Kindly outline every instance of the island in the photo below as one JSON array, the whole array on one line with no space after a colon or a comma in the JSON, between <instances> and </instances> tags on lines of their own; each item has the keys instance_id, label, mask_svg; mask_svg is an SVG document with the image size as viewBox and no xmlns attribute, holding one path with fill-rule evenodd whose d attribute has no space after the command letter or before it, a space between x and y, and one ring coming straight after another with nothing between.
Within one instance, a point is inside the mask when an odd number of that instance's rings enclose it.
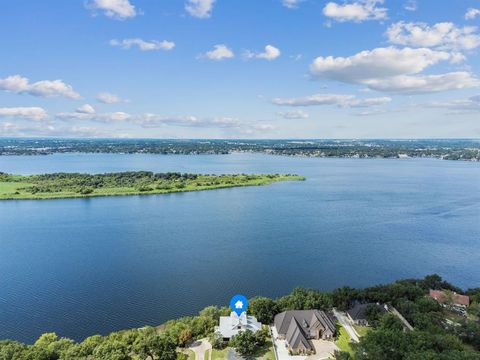
<instances>
[{"instance_id":1,"label":"island","mask_svg":"<svg viewBox=\"0 0 480 360\"><path fill-rule=\"evenodd\" d=\"M176 172L160 173L155 173L147 171L137 171L133 172L126 172L95 174L71 173L57 173L33 175L17 175L0 172L0 200L78 198L104 196L139 195L163 194L170 193L208 190L235 187L268 185L277 182L284 181L305 180L303 176L288 174L224 174L220 175L202 174L184 174Z\"/></svg>"}]
</instances>

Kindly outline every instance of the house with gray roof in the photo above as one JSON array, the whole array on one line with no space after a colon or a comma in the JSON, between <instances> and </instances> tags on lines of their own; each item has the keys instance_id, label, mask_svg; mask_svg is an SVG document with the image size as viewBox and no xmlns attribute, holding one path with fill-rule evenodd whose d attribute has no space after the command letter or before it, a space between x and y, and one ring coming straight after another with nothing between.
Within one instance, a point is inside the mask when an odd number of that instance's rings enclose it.
<instances>
[{"instance_id":1,"label":"house with gray roof","mask_svg":"<svg viewBox=\"0 0 480 360\"><path fill-rule=\"evenodd\" d=\"M316 310L293 310L280 313L275 316L274 323L279 338L285 340L291 354L303 354L307 355L315 353L315 349L311 341L313 339L332 339L336 333L336 329L335 322L324 311Z\"/></svg>"}]
</instances>

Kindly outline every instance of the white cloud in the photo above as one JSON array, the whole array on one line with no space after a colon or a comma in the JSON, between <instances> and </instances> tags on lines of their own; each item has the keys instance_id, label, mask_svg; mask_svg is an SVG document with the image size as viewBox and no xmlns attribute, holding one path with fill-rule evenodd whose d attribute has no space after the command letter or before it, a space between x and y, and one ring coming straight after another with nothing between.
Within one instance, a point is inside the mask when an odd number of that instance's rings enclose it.
<instances>
[{"instance_id":1,"label":"white cloud","mask_svg":"<svg viewBox=\"0 0 480 360\"><path fill-rule=\"evenodd\" d=\"M6 117L21 118L30 120L39 121L44 120L48 118L48 114L43 108L39 107L4 107L0 109L0 117Z\"/></svg>"},{"instance_id":2,"label":"white cloud","mask_svg":"<svg viewBox=\"0 0 480 360\"><path fill-rule=\"evenodd\" d=\"M345 106L349 102L355 99L354 95L323 94L322 94L313 95L299 98L276 98L272 100L272 103L276 105L289 106L304 106L327 105L336 105Z\"/></svg>"},{"instance_id":3,"label":"white cloud","mask_svg":"<svg viewBox=\"0 0 480 360\"><path fill-rule=\"evenodd\" d=\"M413 94L430 93L451 90L457 90L469 88L480 87L480 79L467 72L453 72L449 73L436 75L423 75L413 76L403 75L384 79L372 80L368 86L374 90L400 94Z\"/></svg>"},{"instance_id":4,"label":"white cloud","mask_svg":"<svg viewBox=\"0 0 480 360\"><path fill-rule=\"evenodd\" d=\"M424 48L407 48L399 49L392 47L380 48L369 51L364 51L349 57L318 57L310 66L310 72L315 78L340 81L346 83L366 85L373 90L395 93L411 94L433 92L474 87L479 86L479 80L473 75L465 71L436 75L417 75L428 67L443 61L456 62L463 57L457 53L452 53Z\"/></svg>"},{"instance_id":5,"label":"white cloud","mask_svg":"<svg viewBox=\"0 0 480 360\"><path fill-rule=\"evenodd\" d=\"M73 90L72 86L66 84L61 80L44 80L33 83L30 83L28 78L18 75L14 75L0 80L0 89L19 94L26 93L34 96L45 97L50 97L61 96L73 99L77 99L81 96Z\"/></svg>"},{"instance_id":6,"label":"white cloud","mask_svg":"<svg viewBox=\"0 0 480 360\"><path fill-rule=\"evenodd\" d=\"M328 17L340 22L345 22L350 21L357 22L361 22L369 20L380 20L387 19L387 9L376 5L383 4L384 0L358 0L351 2L347 2L340 4L333 2L327 3L323 10L323 14Z\"/></svg>"},{"instance_id":7,"label":"white cloud","mask_svg":"<svg viewBox=\"0 0 480 360\"><path fill-rule=\"evenodd\" d=\"M216 61L235 57L233 51L223 44L217 44L219 45L215 45L213 50L206 52L204 56L205 57L212 60L216 60Z\"/></svg>"},{"instance_id":8,"label":"white cloud","mask_svg":"<svg viewBox=\"0 0 480 360\"><path fill-rule=\"evenodd\" d=\"M107 123L114 122L123 122L132 119L132 115L124 112L100 113L92 113L78 112L78 108L76 112L64 112L56 114L56 118L65 121L74 120L103 122Z\"/></svg>"},{"instance_id":9,"label":"white cloud","mask_svg":"<svg viewBox=\"0 0 480 360\"><path fill-rule=\"evenodd\" d=\"M124 103L129 101L127 100L122 98L114 94L113 94L106 92L102 92L97 95L97 100L102 103L109 104Z\"/></svg>"},{"instance_id":10,"label":"white cloud","mask_svg":"<svg viewBox=\"0 0 480 360\"><path fill-rule=\"evenodd\" d=\"M360 99L354 95L334 94L317 94L298 98L276 98L272 100L272 103L276 105L287 106L307 106L330 105L335 105L341 107L370 107L383 105L389 103L392 99L389 97L383 97Z\"/></svg>"},{"instance_id":11,"label":"white cloud","mask_svg":"<svg viewBox=\"0 0 480 360\"><path fill-rule=\"evenodd\" d=\"M472 20L476 18L478 16L480 16L480 9L474 8L469 8L466 13L465 15L465 19L468 20Z\"/></svg>"},{"instance_id":12,"label":"white cloud","mask_svg":"<svg viewBox=\"0 0 480 360\"><path fill-rule=\"evenodd\" d=\"M114 39L110 40L110 46L120 47L124 49L129 49L136 45L141 51L166 50L170 50L175 47L175 43L170 41L165 40L161 41L154 40L146 41L139 38L133 38L129 39L125 39L121 40Z\"/></svg>"},{"instance_id":13,"label":"white cloud","mask_svg":"<svg viewBox=\"0 0 480 360\"><path fill-rule=\"evenodd\" d=\"M76 112L79 113L91 114L95 113L95 109L89 104L84 104L76 109Z\"/></svg>"},{"instance_id":14,"label":"white cloud","mask_svg":"<svg viewBox=\"0 0 480 360\"><path fill-rule=\"evenodd\" d=\"M188 0L186 4L185 5L185 9L191 16L199 18L209 18L211 15L213 8L213 7L215 0Z\"/></svg>"},{"instance_id":15,"label":"white cloud","mask_svg":"<svg viewBox=\"0 0 480 360\"><path fill-rule=\"evenodd\" d=\"M273 125L266 123L259 123L245 122L233 117L199 118L195 116L168 116L152 113L147 113L138 117L135 121L145 128L154 128L166 126L176 126L202 128L215 128L228 129L235 132L243 134L250 134L267 131L274 129Z\"/></svg>"},{"instance_id":16,"label":"white cloud","mask_svg":"<svg viewBox=\"0 0 480 360\"><path fill-rule=\"evenodd\" d=\"M86 7L93 10L97 10L101 11L108 17L121 20L137 16L137 12L134 5L131 4L129 0L91 0L86 3Z\"/></svg>"},{"instance_id":17,"label":"white cloud","mask_svg":"<svg viewBox=\"0 0 480 360\"><path fill-rule=\"evenodd\" d=\"M314 77L322 79L338 80L343 82L356 83L367 83L372 79L385 78L399 75L419 73L426 68L439 62L452 59L452 55L447 52L441 51L437 51L425 48L414 49L410 48L399 49L392 47L386 48L377 48L370 51L366 50L349 57L317 57L309 68Z\"/></svg>"},{"instance_id":18,"label":"white cloud","mask_svg":"<svg viewBox=\"0 0 480 360\"><path fill-rule=\"evenodd\" d=\"M282 5L290 9L294 9L298 7L298 5L304 0L282 0Z\"/></svg>"},{"instance_id":19,"label":"white cloud","mask_svg":"<svg viewBox=\"0 0 480 360\"><path fill-rule=\"evenodd\" d=\"M305 119L309 118L309 114L306 112L302 110L293 110L291 111L281 112L277 112L277 115L280 116L285 119Z\"/></svg>"},{"instance_id":20,"label":"white cloud","mask_svg":"<svg viewBox=\"0 0 480 360\"><path fill-rule=\"evenodd\" d=\"M470 50L480 46L480 34L476 33L477 28L472 26L467 26L460 28L449 22L438 23L430 27L424 23L408 23L401 21L391 25L387 30L386 34L390 42L394 44L418 47L436 47L446 49L455 49Z\"/></svg>"},{"instance_id":21,"label":"white cloud","mask_svg":"<svg viewBox=\"0 0 480 360\"><path fill-rule=\"evenodd\" d=\"M244 53L244 57L248 59L256 58L259 59L265 59L270 61L275 59L279 57L281 53L279 49L271 45L266 45L264 49L264 52L256 53L252 52L248 50Z\"/></svg>"},{"instance_id":22,"label":"white cloud","mask_svg":"<svg viewBox=\"0 0 480 360\"><path fill-rule=\"evenodd\" d=\"M467 99L460 99L448 101L437 102L433 102L421 105L422 107L424 106L432 108L447 109L449 114L464 114L475 113L480 112L480 95L476 95L471 97Z\"/></svg>"},{"instance_id":23,"label":"white cloud","mask_svg":"<svg viewBox=\"0 0 480 360\"><path fill-rule=\"evenodd\" d=\"M412 12L417 10L418 9L418 5L416 0L408 0L404 5L404 9L408 11L412 11Z\"/></svg>"}]
</instances>

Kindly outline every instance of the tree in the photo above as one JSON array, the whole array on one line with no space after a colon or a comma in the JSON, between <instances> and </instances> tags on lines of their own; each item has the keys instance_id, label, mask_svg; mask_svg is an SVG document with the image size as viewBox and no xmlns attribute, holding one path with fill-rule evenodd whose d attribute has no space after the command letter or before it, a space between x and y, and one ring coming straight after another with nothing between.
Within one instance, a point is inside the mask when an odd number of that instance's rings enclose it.
<instances>
[{"instance_id":1,"label":"tree","mask_svg":"<svg viewBox=\"0 0 480 360\"><path fill-rule=\"evenodd\" d=\"M93 353L94 357L99 359L106 360L131 360L127 347L124 344L117 340L108 340L103 342L98 346L95 349Z\"/></svg>"},{"instance_id":2,"label":"tree","mask_svg":"<svg viewBox=\"0 0 480 360\"><path fill-rule=\"evenodd\" d=\"M379 305L373 304L369 304L366 309L365 311L367 320L370 326L375 327L377 327L379 323L381 316L385 313L380 309Z\"/></svg>"},{"instance_id":3,"label":"tree","mask_svg":"<svg viewBox=\"0 0 480 360\"><path fill-rule=\"evenodd\" d=\"M334 356L335 360L353 360L353 358L350 354L350 353L342 351L336 350L334 352Z\"/></svg>"},{"instance_id":4,"label":"tree","mask_svg":"<svg viewBox=\"0 0 480 360\"><path fill-rule=\"evenodd\" d=\"M240 331L237 335L234 335L230 340L230 346L233 347L238 354L245 357L252 356L257 348L257 339L254 333L250 330Z\"/></svg>"},{"instance_id":5,"label":"tree","mask_svg":"<svg viewBox=\"0 0 480 360\"><path fill-rule=\"evenodd\" d=\"M356 290L349 287L344 287L336 289L332 292L332 298L334 306L339 310L344 311L348 310L358 295L358 293Z\"/></svg>"},{"instance_id":6,"label":"tree","mask_svg":"<svg viewBox=\"0 0 480 360\"><path fill-rule=\"evenodd\" d=\"M214 349L218 349L219 350L224 348L225 347L225 343L221 334L217 332L215 332L209 336L209 341Z\"/></svg>"},{"instance_id":7,"label":"tree","mask_svg":"<svg viewBox=\"0 0 480 360\"><path fill-rule=\"evenodd\" d=\"M402 331L404 328L403 324L399 318L393 314L389 313L383 315L380 319L379 324L379 328L383 330Z\"/></svg>"},{"instance_id":8,"label":"tree","mask_svg":"<svg viewBox=\"0 0 480 360\"><path fill-rule=\"evenodd\" d=\"M255 297L249 301L248 307L248 311L256 317L261 323L266 324L272 324L274 317L278 312L278 307L275 301L269 298L263 297Z\"/></svg>"}]
</instances>

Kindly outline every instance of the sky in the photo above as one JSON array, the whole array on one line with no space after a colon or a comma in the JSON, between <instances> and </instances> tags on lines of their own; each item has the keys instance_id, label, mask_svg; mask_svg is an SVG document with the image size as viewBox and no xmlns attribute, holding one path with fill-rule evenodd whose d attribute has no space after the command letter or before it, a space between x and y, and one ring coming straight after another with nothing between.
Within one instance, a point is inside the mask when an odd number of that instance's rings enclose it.
<instances>
[{"instance_id":1,"label":"sky","mask_svg":"<svg viewBox=\"0 0 480 360\"><path fill-rule=\"evenodd\" d=\"M146 138L480 138L480 0L134 0L16 0L3 2L0 17L0 137Z\"/></svg>"}]
</instances>

